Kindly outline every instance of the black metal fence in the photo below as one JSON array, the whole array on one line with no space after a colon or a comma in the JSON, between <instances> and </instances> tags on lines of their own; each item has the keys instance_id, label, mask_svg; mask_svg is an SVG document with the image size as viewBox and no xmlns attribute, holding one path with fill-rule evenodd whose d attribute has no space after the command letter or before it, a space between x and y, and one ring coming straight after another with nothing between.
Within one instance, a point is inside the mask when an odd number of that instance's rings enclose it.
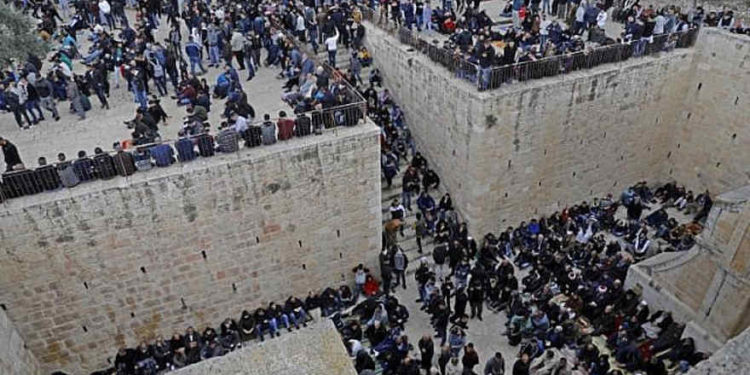
<instances>
[{"instance_id":1,"label":"black metal fence","mask_svg":"<svg viewBox=\"0 0 750 375\"><path fill-rule=\"evenodd\" d=\"M433 61L447 68L458 78L469 81L481 91L495 89L505 84L561 75L610 63L622 62L631 58L671 51L676 48L688 48L694 45L700 29L695 28L682 32L659 35L646 39L591 48L582 51L552 56L524 62L482 69L476 64L469 62L460 54L452 50L427 42L415 32L403 27L390 29L381 26L384 30L395 33L401 43L411 46L416 50L426 55ZM369 8L363 8L363 18L378 26L376 13Z\"/></svg>"},{"instance_id":2,"label":"black metal fence","mask_svg":"<svg viewBox=\"0 0 750 375\"><path fill-rule=\"evenodd\" d=\"M212 157L218 154L241 156L243 149L265 146L295 138L322 134L329 129L355 126L365 121L365 113L362 104L358 103L349 104L301 113L293 117L273 119L278 129L278 137L272 142L264 137L260 121L250 125L249 129L240 133L229 131L216 134L203 133L170 140L160 140L153 143L130 146L124 151L127 155L112 151L49 165L5 172L0 181L0 203L9 199L73 187L92 181L127 177L157 168L168 167L174 164L181 164Z\"/></svg>"}]
</instances>

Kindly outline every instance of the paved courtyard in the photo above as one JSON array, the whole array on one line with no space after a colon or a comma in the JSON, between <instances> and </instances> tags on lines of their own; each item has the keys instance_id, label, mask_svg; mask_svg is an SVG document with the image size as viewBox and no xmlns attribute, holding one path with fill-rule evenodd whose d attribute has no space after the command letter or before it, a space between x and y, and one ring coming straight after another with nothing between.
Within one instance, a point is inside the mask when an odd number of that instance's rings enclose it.
<instances>
[{"instance_id":1,"label":"paved courtyard","mask_svg":"<svg viewBox=\"0 0 750 375\"><path fill-rule=\"evenodd\" d=\"M92 155L95 147L100 147L105 150L111 150L114 142L129 139L132 131L122 123L133 119L137 105L134 101L132 93L127 90L127 83L120 76L120 87L115 89L114 80L110 73L111 92L109 100L110 110L100 109L100 104L95 94L89 97L93 108L86 113L86 120L81 120L70 112L68 101L58 102L58 109L61 119L55 123L48 111L44 113L46 120L27 130L19 129L11 113L7 112L0 113L0 136L8 139L17 146L22 159L27 167L36 167L38 157L43 156L49 161L57 160L57 153L64 152L69 160L74 158L79 150L83 150ZM281 109L291 114L292 108L279 99L284 81L274 77L279 73L279 69L262 67L251 81L247 81L247 71L238 71L249 102L256 110L257 122L265 112L275 117ZM178 107L175 100L166 95L161 100L161 105L170 117L166 125L160 124L160 133L163 139L175 139L181 127L183 119L186 114L185 107ZM222 120L220 116L224 108L224 100L212 99L212 109L209 116L212 132L216 130ZM205 78L210 86L215 85L216 78L223 68L209 68L208 73L198 78ZM168 29L163 25L155 35L155 40L163 40L167 37ZM86 67L79 61L75 61L74 72L78 74L85 73ZM87 52L90 44L87 40L88 32L78 40L86 40L81 51ZM157 93L155 85L150 81L151 94ZM183 39L187 37L187 31L181 22ZM168 83L169 95L174 95L174 88ZM42 72L48 71L49 65L46 61ZM117 35L117 29L113 35Z\"/></svg>"}]
</instances>

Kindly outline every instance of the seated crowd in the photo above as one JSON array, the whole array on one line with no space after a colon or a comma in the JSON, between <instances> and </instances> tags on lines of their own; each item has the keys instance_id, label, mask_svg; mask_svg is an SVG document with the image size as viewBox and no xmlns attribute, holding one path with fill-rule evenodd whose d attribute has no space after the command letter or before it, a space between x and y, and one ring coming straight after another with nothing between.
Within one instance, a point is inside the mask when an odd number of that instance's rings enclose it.
<instances>
[{"instance_id":1,"label":"seated crowd","mask_svg":"<svg viewBox=\"0 0 750 375\"><path fill-rule=\"evenodd\" d=\"M218 357L247 345L252 340L264 341L267 335L271 338L280 336L283 328L291 332L306 326L312 319L308 312L319 308L326 316L352 305L357 298L346 284L336 290L329 288L318 294L311 291L304 300L291 295L282 305L272 302L265 306L258 307L254 310L243 310L239 319L226 318L217 330L209 325L200 332L193 327L188 327L184 333L176 332L168 339L158 336L150 342L143 341L135 348L122 347L117 350L113 368L97 372L100 374L136 375L149 375L177 369L211 358ZM356 270L366 272L360 265Z\"/></svg>"},{"instance_id":2,"label":"seated crowd","mask_svg":"<svg viewBox=\"0 0 750 375\"><path fill-rule=\"evenodd\" d=\"M410 135L399 108L384 90L375 94L368 114L382 128L383 176L389 185L403 163L407 164L403 178L401 202L396 198L388 208L390 215L384 226L384 248L380 258L380 281L358 269L356 290L367 290L366 299L344 314L333 317L352 356L358 373L371 375L377 368L385 374L474 374L474 368L479 362L474 344L467 339L470 320L482 320L484 307L508 317L505 334L510 345L519 347L517 358L512 358L512 374L573 374L618 375L635 372L659 375L686 371L708 356L696 350L693 339L681 337L685 325L674 320L668 311L652 311L636 290L625 290L623 284L628 268L636 261L663 252L687 250L693 246L712 205L709 191L698 195L672 182L653 188L643 181L625 189L619 198L608 196L581 203L546 217L535 218L497 234L487 233L479 244L469 234L467 226L458 219L449 194L444 194L437 205L429 190L439 186L439 179L420 152L409 153ZM433 247L431 261L420 259L414 275L419 292L421 309L428 314L438 343L427 333L414 344L406 334L404 324L415 317L392 293L398 285L406 286L407 255L398 242L406 224L405 219L414 195L419 195L415 222L411 225L416 235L418 253L422 253L422 240L432 236ZM505 374L505 360L499 351L486 360L483 373L493 375ZM492 353L492 348L481 348L486 353ZM409 353L416 348L418 355Z\"/></svg>"}]
</instances>

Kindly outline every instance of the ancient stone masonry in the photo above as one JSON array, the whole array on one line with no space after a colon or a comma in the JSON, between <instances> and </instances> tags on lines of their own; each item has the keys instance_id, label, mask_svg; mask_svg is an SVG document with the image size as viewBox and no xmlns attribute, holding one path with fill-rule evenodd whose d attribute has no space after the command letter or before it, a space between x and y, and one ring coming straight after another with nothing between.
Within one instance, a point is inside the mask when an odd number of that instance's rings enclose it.
<instances>
[{"instance_id":1,"label":"ancient stone masonry","mask_svg":"<svg viewBox=\"0 0 750 375\"><path fill-rule=\"evenodd\" d=\"M747 329L736 337L731 340L719 350L706 360L701 362L687 373L689 375L733 375L746 374L750 373L750 361L747 360L750 358L750 329Z\"/></svg>"},{"instance_id":2,"label":"ancient stone masonry","mask_svg":"<svg viewBox=\"0 0 750 375\"><path fill-rule=\"evenodd\" d=\"M371 50L392 94L402 106L415 139L453 195L454 201L475 234L495 231L538 214L548 214L593 196L615 193L640 180L659 182L672 178L697 189L710 185L720 192L747 184L750 155L750 132L748 112L741 109L749 90L746 63L748 46L734 35L718 30L701 31L696 47L599 66L592 69L552 78L510 84L493 91L480 93L470 84L451 76L450 72L371 24L365 43ZM690 88L699 86L699 71L716 72L714 83L702 83L709 92L700 95L701 105L690 99ZM704 59L714 59L725 59L716 68ZM726 105L738 107L718 107L719 101L732 97ZM692 107L697 107L691 123L686 118ZM690 169L702 171L690 176Z\"/></svg>"},{"instance_id":3,"label":"ancient stone masonry","mask_svg":"<svg viewBox=\"0 0 750 375\"><path fill-rule=\"evenodd\" d=\"M683 86L678 92L683 93L684 101L672 126L666 152L671 155L669 162L664 164L665 173L670 174L678 181L695 190L696 194L701 190L707 189L716 194L742 187L750 182L750 36L732 34L727 31L707 28L701 31L692 63L686 78L673 83Z\"/></svg>"},{"instance_id":4,"label":"ancient stone masonry","mask_svg":"<svg viewBox=\"0 0 750 375\"><path fill-rule=\"evenodd\" d=\"M0 243L6 260L0 265L0 301L31 351L39 358L43 371L61 369L77 374L108 366L119 345L135 346L139 340L184 330L187 326L217 325L226 317L238 318L242 310L285 299L290 295L305 296L310 291L352 280L351 268L361 262L375 268L381 225L378 129L370 122L364 125L330 131L320 136L294 139L275 145L140 173L129 178L95 182L73 189L21 198L6 203L0 214Z\"/></svg>"},{"instance_id":5,"label":"ancient stone masonry","mask_svg":"<svg viewBox=\"0 0 750 375\"><path fill-rule=\"evenodd\" d=\"M174 375L238 375L296 374L313 375L355 375L356 371L338 332L331 320L325 319L302 330L259 344L252 342L249 346L215 359L207 360L179 370Z\"/></svg>"},{"instance_id":6,"label":"ancient stone masonry","mask_svg":"<svg viewBox=\"0 0 750 375\"><path fill-rule=\"evenodd\" d=\"M697 345L705 350L712 351L728 339L735 336L750 326L750 236L750 184L740 189L722 194L716 198L703 232L698 238L698 246L687 252L679 253L663 253L630 267L625 285L642 291L643 296L658 309L673 311L676 318L688 324L684 336L694 337Z\"/></svg>"},{"instance_id":7,"label":"ancient stone masonry","mask_svg":"<svg viewBox=\"0 0 750 375\"><path fill-rule=\"evenodd\" d=\"M0 374L7 375L36 375L41 373L39 364L36 358L26 347L26 345L18 332L12 323L8 318L4 310L0 308Z\"/></svg>"}]
</instances>

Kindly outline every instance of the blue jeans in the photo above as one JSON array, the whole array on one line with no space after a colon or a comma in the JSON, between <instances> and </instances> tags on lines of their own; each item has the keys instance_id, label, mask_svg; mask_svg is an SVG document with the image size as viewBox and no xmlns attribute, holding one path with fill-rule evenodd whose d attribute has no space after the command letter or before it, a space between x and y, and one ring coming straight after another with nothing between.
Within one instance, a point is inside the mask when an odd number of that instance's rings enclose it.
<instances>
[{"instance_id":1,"label":"blue jeans","mask_svg":"<svg viewBox=\"0 0 750 375\"><path fill-rule=\"evenodd\" d=\"M35 100L28 100L25 104L26 110L27 108L29 115L30 113L33 119L32 122L37 122L43 120L44 116L39 104L39 101ZM34 108L38 113L38 117L34 112Z\"/></svg>"},{"instance_id":2,"label":"blue jeans","mask_svg":"<svg viewBox=\"0 0 750 375\"><path fill-rule=\"evenodd\" d=\"M268 322L267 326L269 332L271 336L275 335L276 331L278 330L278 326L277 322L275 318L271 318ZM262 323L258 323L255 328L257 336L262 340L263 338L264 333L263 329L263 325Z\"/></svg>"},{"instance_id":3,"label":"blue jeans","mask_svg":"<svg viewBox=\"0 0 750 375\"><path fill-rule=\"evenodd\" d=\"M299 328L299 324L305 323L307 319L307 315L305 311L301 309L300 310L299 312L293 312L288 315L293 325L297 328Z\"/></svg>"},{"instance_id":4,"label":"blue jeans","mask_svg":"<svg viewBox=\"0 0 750 375\"><path fill-rule=\"evenodd\" d=\"M200 69L202 74L206 72L204 71L206 71L202 65L201 60L199 57L189 57L191 74L195 75L195 68L196 64Z\"/></svg>"},{"instance_id":5,"label":"blue jeans","mask_svg":"<svg viewBox=\"0 0 750 375\"><path fill-rule=\"evenodd\" d=\"M133 88L134 97L136 102L139 103L140 107L145 110L147 107L148 101L147 94L145 90L138 90L135 88Z\"/></svg>"},{"instance_id":6,"label":"blue jeans","mask_svg":"<svg viewBox=\"0 0 750 375\"><path fill-rule=\"evenodd\" d=\"M483 90L488 88L489 87L491 72L491 67L486 67L488 68L480 68L480 86Z\"/></svg>"},{"instance_id":7,"label":"blue jeans","mask_svg":"<svg viewBox=\"0 0 750 375\"><path fill-rule=\"evenodd\" d=\"M402 191L401 197L402 203L407 209L411 209L412 194L414 194L412 192L404 191Z\"/></svg>"},{"instance_id":8,"label":"blue jeans","mask_svg":"<svg viewBox=\"0 0 750 375\"><path fill-rule=\"evenodd\" d=\"M309 36L310 43L314 51L317 53L318 49L318 43L317 41L318 37L318 33L317 28L310 28L308 32L308 38Z\"/></svg>"},{"instance_id":9,"label":"blue jeans","mask_svg":"<svg viewBox=\"0 0 750 375\"><path fill-rule=\"evenodd\" d=\"M101 49L97 49L92 52L92 53L85 57L84 58L84 62L85 64L89 64L93 62L95 60L101 55L103 51Z\"/></svg>"},{"instance_id":10,"label":"blue jeans","mask_svg":"<svg viewBox=\"0 0 750 375\"><path fill-rule=\"evenodd\" d=\"M328 61L331 66L335 68L336 66L336 56L337 50L329 50L328 53Z\"/></svg>"},{"instance_id":11,"label":"blue jeans","mask_svg":"<svg viewBox=\"0 0 750 375\"><path fill-rule=\"evenodd\" d=\"M220 56L221 54L218 45L212 45L214 46L209 46L209 52L210 64L218 66L219 64Z\"/></svg>"}]
</instances>

